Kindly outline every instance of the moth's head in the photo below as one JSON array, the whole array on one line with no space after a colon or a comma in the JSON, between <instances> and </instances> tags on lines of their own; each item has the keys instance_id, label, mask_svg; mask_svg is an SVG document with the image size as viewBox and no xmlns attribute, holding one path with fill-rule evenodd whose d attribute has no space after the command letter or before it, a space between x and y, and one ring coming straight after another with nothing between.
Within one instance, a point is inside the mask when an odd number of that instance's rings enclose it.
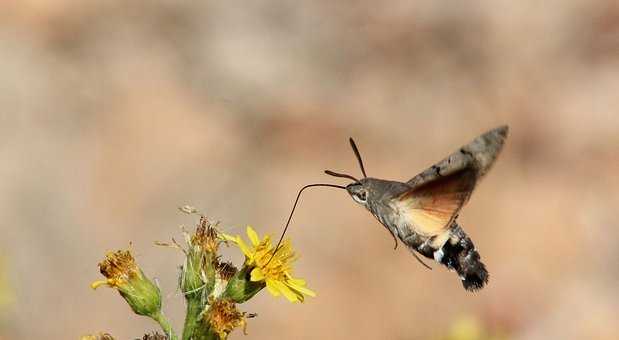
<instances>
[{"instance_id":1,"label":"moth's head","mask_svg":"<svg viewBox=\"0 0 619 340\"><path fill-rule=\"evenodd\" d=\"M367 207L367 203L370 196L369 184L371 179L367 177L361 157L357 147L355 143L351 137L349 140L352 148L359 163L362 172L364 177L360 180L351 175L340 173L334 172L329 170L325 170L326 174L337 177L341 177L350 179L354 181L346 186L345 188L355 202Z\"/></svg>"},{"instance_id":2,"label":"moth's head","mask_svg":"<svg viewBox=\"0 0 619 340\"><path fill-rule=\"evenodd\" d=\"M354 201L364 206L366 206L368 200L370 195L369 189L364 178L362 180L348 184L345 188Z\"/></svg>"}]
</instances>

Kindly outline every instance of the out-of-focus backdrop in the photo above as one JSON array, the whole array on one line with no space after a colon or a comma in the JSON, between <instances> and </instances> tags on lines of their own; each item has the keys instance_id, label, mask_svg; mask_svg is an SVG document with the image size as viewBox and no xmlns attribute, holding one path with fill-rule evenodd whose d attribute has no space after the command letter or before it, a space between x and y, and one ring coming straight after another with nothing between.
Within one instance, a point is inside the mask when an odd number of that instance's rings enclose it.
<instances>
[{"instance_id":1,"label":"out-of-focus backdrop","mask_svg":"<svg viewBox=\"0 0 619 340\"><path fill-rule=\"evenodd\" d=\"M74 339L91 332L108 331L120 339L134 338L157 327L147 319L135 316L113 290L90 290L90 281L100 278L97 265L106 251L131 246L146 273L157 277L165 295L166 312L179 327L185 307L175 284L182 253L154 246L153 241L180 237L179 225L193 226L194 219L178 212L177 206L190 203L221 222L228 232L241 234L248 223L260 232L279 233L300 185L320 181L342 182L322 174L323 168L360 173L346 139L355 136L371 176L404 181L481 133L500 124L510 124L510 135L500 160L478 188L459 219L476 244L492 275L488 287L475 295L465 292L456 275L437 266L428 272L401 246L394 252L391 236L344 192L324 188L306 193L289 234L301 256L295 270L319 295L298 306L262 293L242 308L260 315L249 322L247 338L237 331L233 339L439 339L487 336L504 339L618 339L619 255L619 9L616 1L366 1L305 2L293 1L6 1L1 3L0 26L0 339Z\"/></svg>"}]
</instances>

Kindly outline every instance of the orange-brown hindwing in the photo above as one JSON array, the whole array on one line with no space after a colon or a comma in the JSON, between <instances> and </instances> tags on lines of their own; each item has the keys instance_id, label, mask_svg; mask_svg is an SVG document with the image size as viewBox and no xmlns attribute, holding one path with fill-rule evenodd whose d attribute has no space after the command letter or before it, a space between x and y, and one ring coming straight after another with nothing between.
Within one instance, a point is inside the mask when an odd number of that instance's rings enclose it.
<instances>
[{"instance_id":1,"label":"orange-brown hindwing","mask_svg":"<svg viewBox=\"0 0 619 340\"><path fill-rule=\"evenodd\" d=\"M474 170L470 169L463 169L462 171L456 172L443 177L439 177L420 186L405 192L397 198L396 204L401 215L414 230L415 232L428 237L439 235L449 226L458 213L461 208L468 200L475 186L477 176Z\"/></svg>"}]
</instances>

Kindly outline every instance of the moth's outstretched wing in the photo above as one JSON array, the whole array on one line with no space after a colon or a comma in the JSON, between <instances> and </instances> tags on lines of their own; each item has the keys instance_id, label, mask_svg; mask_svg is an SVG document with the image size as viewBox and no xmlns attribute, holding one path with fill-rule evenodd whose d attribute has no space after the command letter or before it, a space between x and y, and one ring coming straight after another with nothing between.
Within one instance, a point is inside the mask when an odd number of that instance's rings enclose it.
<instances>
[{"instance_id":1,"label":"moth's outstretched wing","mask_svg":"<svg viewBox=\"0 0 619 340\"><path fill-rule=\"evenodd\" d=\"M442 176L406 191L396 198L395 204L401 217L418 233L427 237L435 236L440 234L451 224L453 220L470 196L475 186L477 178L476 172L467 168Z\"/></svg>"},{"instance_id":2,"label":"moth's outstretched wing","mask_svg":"<svg viewBox=\"0 0 619 340\"><path fill-rule=\"evenodd\" d=\"M439 162L417 175L407 182L408 185L414 188L422 186L427 183L449 175L455 173L465 170L471 170L475 175L477 180L486 174L493 164L501 150L508 133L508 126L501 126L487 132L479 136L469 143Z\"/></svg>"},{"instance_id":3,"label":"moth's outstretched wing","mask_svg":"<svg viewBox=\"0 0 619 340\"><path fill-rule=\"evenodd\" d=\"M488 172L503 147L508 131L508 126L500 126L481 135L446 158L416 176L406 183L412 188L405 192L398 198L397 203L401 215L416 232L429 237L441 234L445 229L449 227L462 207L468 200L478 180Z\"/></svg>"}]
</instances>

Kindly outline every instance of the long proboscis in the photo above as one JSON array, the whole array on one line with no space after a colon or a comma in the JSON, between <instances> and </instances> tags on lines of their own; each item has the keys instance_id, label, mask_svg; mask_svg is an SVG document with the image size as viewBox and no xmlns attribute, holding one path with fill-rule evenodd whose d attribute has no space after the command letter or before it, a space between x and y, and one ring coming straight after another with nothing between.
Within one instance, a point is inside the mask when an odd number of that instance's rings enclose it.
<instances>
[{"instance_id":1,"label":"long proboscis","mask_svg":"<svg viewBox=\"0 0 619 340\"><path fill-rule=\"evenodd\" d=\"M321 183L316 183L314 184L309 184L302 187L299 191L295 200L293 207L287 220L286 224L274 250L273 254L267 263L268 264L272 259L275 255L278 250L289 227L292 218L299 201L301 195L304 190L308 188L321 186L326 187L330 187L342 189L346 189L346 187L340 185Z\"/></svg>"}]
</instances>

